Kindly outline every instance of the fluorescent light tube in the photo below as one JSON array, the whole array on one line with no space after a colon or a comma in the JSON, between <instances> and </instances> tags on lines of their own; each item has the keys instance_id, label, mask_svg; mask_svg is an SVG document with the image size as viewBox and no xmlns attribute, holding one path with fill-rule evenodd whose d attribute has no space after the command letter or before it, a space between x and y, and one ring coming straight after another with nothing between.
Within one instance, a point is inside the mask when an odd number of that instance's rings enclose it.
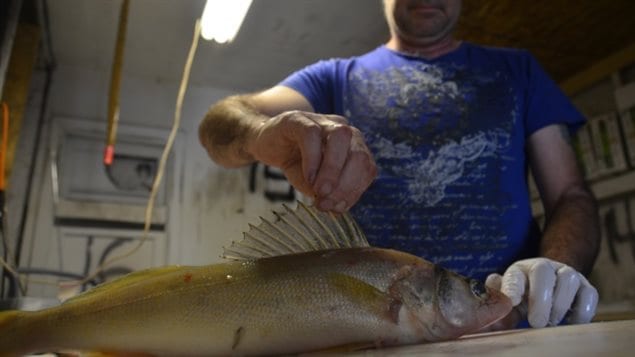
<instances>
[{"instance_id":1,"label":"fluorescent light tube","mask_svg":"<svg viewBox=\"0 0 635 357\"><path fill-rule=\"evenodd\" d=\"M207 0L203 13L201 23L202 21L201 36L207 40L214 40L219 43L231 42L236 35L243 21L253 0Z\"/></svg>"}]
</instances>

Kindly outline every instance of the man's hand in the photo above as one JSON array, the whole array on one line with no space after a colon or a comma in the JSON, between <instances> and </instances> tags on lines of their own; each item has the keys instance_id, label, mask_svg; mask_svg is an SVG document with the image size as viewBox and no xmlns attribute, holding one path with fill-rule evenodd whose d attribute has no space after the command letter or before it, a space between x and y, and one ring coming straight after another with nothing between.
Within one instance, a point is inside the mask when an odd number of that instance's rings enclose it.
<instances>
[{"instance_id":1,"label":"man's hand","mask_svg":"<svg viewBox=\"0 0 635 357\"><path fill-rule=\"evenodd\" d=\"M522 306L521 303L527 303L528 307L527 317L530 325L539 328L549 325L553 326L559 324L567 314L567 322L574 324L590 322L594 315L598 301L598 295L597 291L584 276L569 266L546 258L534 258L519 261L511 265L502 276L495 274L488 276L486 284L491 287L500 287L501 291L511 299L514 306Z\"/></svg>"},{"instance_id":2,"label":"man's hand","mask_svg":"<svg viewBox=\"0 0 635 357\"><path fill-rule=\"evenodd\" d=\"M300 111L290 111L279 114L265 121L258 127L247 148L248 152L257 160L269 165L281 168L292 185L305 195L316 198L316 204L320 209L344 212L357 202L362 194L373 181L377 173L377 168L370 152L359 130L347 124L347 120L343 117L335 115L323 115Z\"/></svg>"}]
</instances>

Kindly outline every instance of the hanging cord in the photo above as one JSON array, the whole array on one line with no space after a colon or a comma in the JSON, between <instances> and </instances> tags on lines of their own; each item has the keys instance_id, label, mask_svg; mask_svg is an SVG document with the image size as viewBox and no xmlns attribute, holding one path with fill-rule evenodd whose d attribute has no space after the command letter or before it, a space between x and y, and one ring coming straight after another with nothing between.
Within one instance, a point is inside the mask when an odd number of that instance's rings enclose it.
<instances>
[{"instance_id":1,"label":"hanging cord","mask_svg":"<svg viewBox=\"0 0 635 357\"><path fill-rule=\"evenodd\" d=\"M146 208L143 234L136 246L126 253L112 258L105 261L91 274L82 281L77 284L80 285L92 280L102 272L106 267L115 262L126 258L137 252L148 238L151 225L151 222L155 199L162 180L169 155L180 126L181 118L182 106L190 75L192 63L195 55L201 30L200 19L196 21L194 33L191 45L185 65L176 103L173 126L169 135L159 163L159 167L154 181L152 187Z\"/></svg>"},{"instance_id":2,"label":"hanging cord","mask_svg":"<svg viewBox=\"0 0 635 357\"><path fill-rule=\"evenodd\" d=\"M113 162L114 156L114 144L115 146L120 111L119 98L121 83L124 50L129 9L129 0L123 0L121 7L118 31L113 62L109 98L107 135L106 146L103 161L107 171Z\"/></svg>"},{"instance_id":3,"label":"hanging cord","mask_svg":"<svg viewBox=\"0 0 635 357\"><path fill-rule=\"evenodd\" d=\"M154 202L165 171L166 163L180 126L183 101L188 84L193 61L197 48L201 29L200 18L195 23L194 35L185 65L177 97L173 125L162 154L156 176L151 189L145 212L143 235L135 247L123 254L112 258L105 261L96 268L97 269L80 281L74 282L71 286L77 286L82 285L91 281L105 270L107 266L117 261L127 258L138 251L148 238L151 225L151 220L154 206ZM20 282L19 274L6 262L0 258L0 263ZM29 279L29 283L59 286L57 282Z\"/></svg>"}]
</instances>

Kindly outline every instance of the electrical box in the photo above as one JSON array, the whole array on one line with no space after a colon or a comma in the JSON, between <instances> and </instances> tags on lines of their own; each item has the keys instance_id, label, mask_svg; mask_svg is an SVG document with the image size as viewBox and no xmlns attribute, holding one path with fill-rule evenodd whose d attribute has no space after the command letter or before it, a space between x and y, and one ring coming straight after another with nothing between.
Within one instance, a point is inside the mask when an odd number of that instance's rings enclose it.
<instances>
[{"instance_id":1,"label":"electrical box","mask_svg":"<svg viewBox=\"0 0 635 357\"><path fill-rule=\"evenodd\" d=\"M109 228L138 228L143 225L150 191L157 173L160 160L169 131L152 128L119 125L115 148L115 158L110 166L106 167L103 162L106 123L93 122L84 120L63 119L58 121L54 134L51 152L51 171L54 195L54 212L56 224L64 226L85 226ZM175 155L171 155L167 163L162 182L157 192L151 221L154 229L163 230L168 218L168 197L175 181Z\"/></svg>"}]
</instances>

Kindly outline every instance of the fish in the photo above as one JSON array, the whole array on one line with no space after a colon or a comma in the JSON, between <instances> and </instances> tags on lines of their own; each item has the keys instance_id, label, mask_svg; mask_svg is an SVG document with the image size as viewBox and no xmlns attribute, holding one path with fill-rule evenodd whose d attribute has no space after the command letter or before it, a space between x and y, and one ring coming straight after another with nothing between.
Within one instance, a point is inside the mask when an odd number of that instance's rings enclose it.
<instances>
[{"instance_id":1,"label":"fish","mask_svg":"<svg viewBox=\"0 0 635 357\"><path fill-rule=\"evenodd\" d=\"M91 351L116 355L191 356L234 355L269 355L331 350L335 348L372 348L448 340L476 332L506 316L512 309L511 301L503 294L477 281L459 275L421 258L401 251L370 246L363 232L351 216L321 211L298 201L294 209L285 206L270 220L262 218L258 225L251 224L241 239L224 248L224 262L202 266L165 266L134 272L96 287L53 307L37 311L6 311L0 313L0 357L12 357L31 353L67 350Z\"/></svg>"}]
</instances>

